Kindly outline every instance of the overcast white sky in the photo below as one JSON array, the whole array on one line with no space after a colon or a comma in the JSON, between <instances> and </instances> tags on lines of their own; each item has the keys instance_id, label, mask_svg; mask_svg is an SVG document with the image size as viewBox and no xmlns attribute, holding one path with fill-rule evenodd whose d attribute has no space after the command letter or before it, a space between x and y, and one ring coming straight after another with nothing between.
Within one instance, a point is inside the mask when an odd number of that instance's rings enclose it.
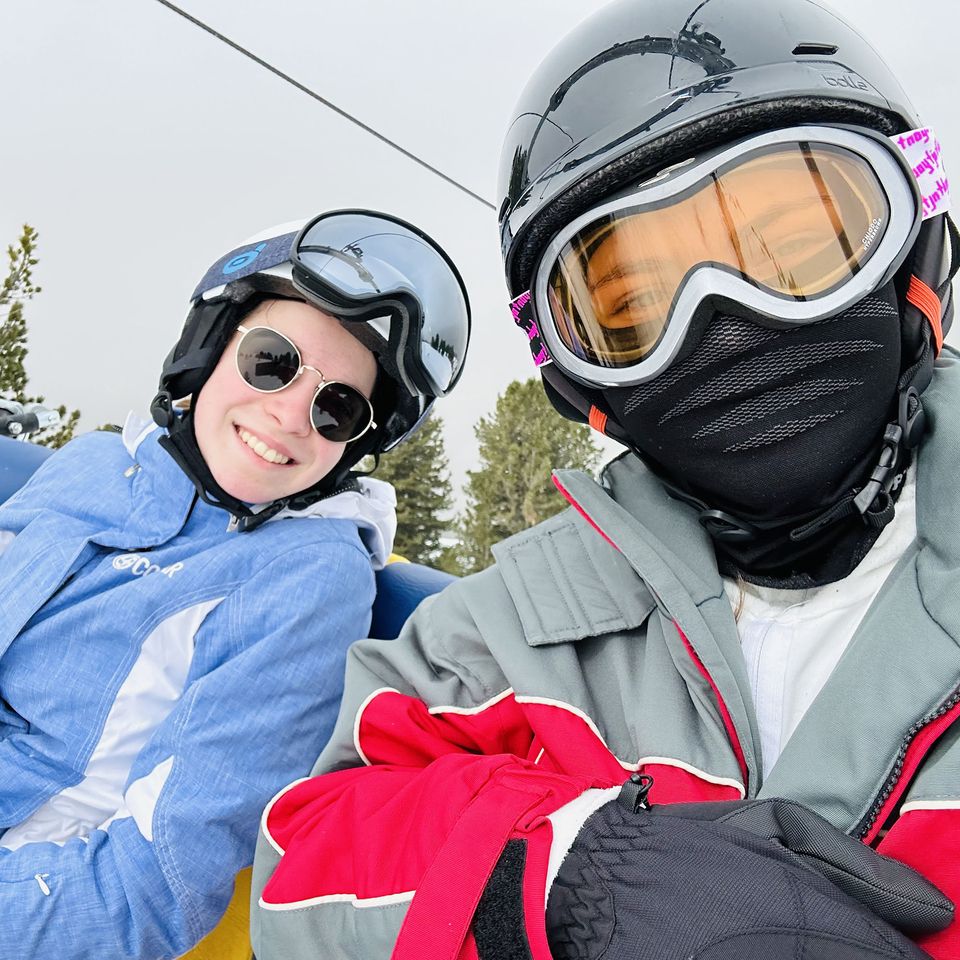
<instances>
[{"instance_id":1,"label":"overcast white sky","mask_svg":"<svg viewBox=\"0 0 960 960\"><path fill-rule=\"evenodd\" d=\"M447 423L447 444L457 484L476 457L471 426L512 379L532 373L523 337L509 321L493 213L153 0L3 0L0 4L0 83L3 123L0 144L0 243L13 242L23 221L39 229L42 294L28 306L31 388L51 400L82 408L87 429L148 407L163 357L178 334L189 293L210 262L260 228L335 207L365 206L387 210L421 225L446 247L464 274L473 303L475 336L466 372L456 393L437 407ZM493 202L501 139L517 96L535 65L572 26L604 4L593 0L351 0L181 0L185 9ZM938 129L948 171L960 153L960 118L955 103L958 9L953 0L908 4L891 0L846 0L836 9L867 35L899 76L924 121Z\"/></svg>"}]
</instances>

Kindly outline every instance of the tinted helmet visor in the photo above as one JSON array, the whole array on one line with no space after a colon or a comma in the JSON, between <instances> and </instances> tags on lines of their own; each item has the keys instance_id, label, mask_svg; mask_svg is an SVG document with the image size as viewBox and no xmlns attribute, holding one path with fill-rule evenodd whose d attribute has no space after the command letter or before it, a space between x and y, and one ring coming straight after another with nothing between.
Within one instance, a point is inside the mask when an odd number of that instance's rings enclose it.
<instances>
[{"instance_id":1,"label":"tinted helmet visor","mask_svg":"<svg viewBox=\"0 0 960 960\"><path fill-rule=\"evenodd\" d=\"M322 215L306 225L295 240L291 254L294 284L312 301L345 321L372 322L402 377L422 391L437 397L449 392L461 374L469 337L470 314L463 284L451 261L429 237L407 224L387 216L364 211L344 211Z\"/></svg>"}]
</instances>

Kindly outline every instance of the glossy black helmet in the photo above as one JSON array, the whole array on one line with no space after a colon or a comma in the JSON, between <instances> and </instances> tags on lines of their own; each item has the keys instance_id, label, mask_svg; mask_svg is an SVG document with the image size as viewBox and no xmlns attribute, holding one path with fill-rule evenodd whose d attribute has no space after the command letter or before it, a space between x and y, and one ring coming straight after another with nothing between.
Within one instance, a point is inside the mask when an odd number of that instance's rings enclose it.
<instances>
[{"instance_id":1,"label":"glossy black helmet","mask_svg":"<svg viewBox=\"0 0 960 960\"><path fill-rule=\"evenodd\" d=\"M833 12L811 0L757 4L749 0L616 0L582 23L557 46L535 72L522 93L504 143L500 168L500 234L509 285L514 296L526 289L532 262L548 235L611 192L707 147L774 127L829 122L855 124L890 135L920 125L915 111L881 56L861 36Z\"/></svg>"},{"instance_id":2,"label":"glossy black helmet","mask_svg":"<svg viewBox=\"0 0 960 960\"><path fill-rule=\"evenodd\" d=\"M785 0L764 5L745 0L617 0L576 27L539 66L523 91L508 131L501 156L499 226L508 288L513 298L528 290L538 259L559 230L615 192L718 145L772 129L807 124L836 124L865 129L889 136L919 127L919 117L877 50L836 14L813 0ZM547 374L548 393L561 412L575 419L587 419L582 395L591 392L553 369ZM940 283L946 217L926 222L908 265L922 258ZM903 310L906 356L915 360L925 348L929 326L917 310ZM953 314L948 295L941 306L944 333Z\"/></svg>"}]
</instances>

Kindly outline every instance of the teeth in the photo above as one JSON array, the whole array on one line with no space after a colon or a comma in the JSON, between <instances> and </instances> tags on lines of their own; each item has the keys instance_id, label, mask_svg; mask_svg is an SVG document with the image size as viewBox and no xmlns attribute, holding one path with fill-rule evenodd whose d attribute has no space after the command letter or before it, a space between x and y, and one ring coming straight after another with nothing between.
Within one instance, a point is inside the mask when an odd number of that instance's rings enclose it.
<instances>
[{"instance_id":1,"label":"teeth","mask_svg":"<svg viewBox=\"0 0 960 960\"><path fill-rule=\"evenodd\" d=\"M241 429L239 432L241 439L256 453L262 458L272 463L281 464L285 464L289 462L290 458L286 457L267 445L266 443L246 430Z\"/></svg>"}]
</instances>

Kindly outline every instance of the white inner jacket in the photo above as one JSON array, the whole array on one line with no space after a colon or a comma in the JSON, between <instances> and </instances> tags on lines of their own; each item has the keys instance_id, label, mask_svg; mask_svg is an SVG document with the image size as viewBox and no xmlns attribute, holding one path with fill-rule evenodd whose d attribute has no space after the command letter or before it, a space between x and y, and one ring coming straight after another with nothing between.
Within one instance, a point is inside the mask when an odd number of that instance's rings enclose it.
<instances>
[{"instance_id":1,"label":"white inner jacket","mask_svg":"<svg viewBox=\"0 0 960 960\"><path fill-rule=\"evenodd\" d=\"M739 609L737 624L755 706L761 742L763 777L767 777L802 718L829 678L885 580L917 535L915 465L909 471L893 517L861 563L844 579L819 587L802 590L766 588L724 577L724 588L735 612Z\"/></svg>"},{"instance_id":2,"label":"white inner jacket","mask_svg":"<svg viewBox=\"0 0 960 960\"><path fill-rule=\"evenodd\" d=\"M823 688L889 574L917 536L916 511L916 465L910 467L892 519L862 561L845 579L819 587L800 590L766 588L724 577L724 587L734 611L738 611L737 624L755 706L761 742L763 778L767 777L806 711ZM546 884L547 895L565 857L585 820L600 807L617 797L620 787L589 790L549 816L553 829Z\"/></svg>"}]
</instances>

